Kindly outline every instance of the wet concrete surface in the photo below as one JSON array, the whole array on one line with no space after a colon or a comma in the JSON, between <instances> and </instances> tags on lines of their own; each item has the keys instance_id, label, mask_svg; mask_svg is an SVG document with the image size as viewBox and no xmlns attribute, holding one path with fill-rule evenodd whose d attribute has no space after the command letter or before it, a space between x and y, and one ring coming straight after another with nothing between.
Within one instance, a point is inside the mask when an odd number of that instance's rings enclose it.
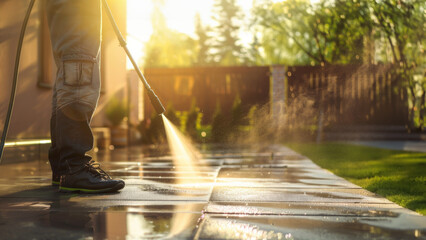
<instances>
[{"instance_id":1,"label":"wet concrete surface","mask_svg":"<svg viewBox=\"0 0 426 240\"><path fill-rule=\"evenodd\" d=\"M249 148L217 148L203 151L202 159L190 166L176 162L161 149L136 147L97 153L97 159L112 176L126 180L126 186L120 193L95 195L85 194L59 194L57 188L50 186L50 168L45 159L16 164L0 165L0 239L426 239L426 218L348 182L317 166L308 159L284 147L272 146L261 151L255 151Z\"/></svg>"}]
</instances>

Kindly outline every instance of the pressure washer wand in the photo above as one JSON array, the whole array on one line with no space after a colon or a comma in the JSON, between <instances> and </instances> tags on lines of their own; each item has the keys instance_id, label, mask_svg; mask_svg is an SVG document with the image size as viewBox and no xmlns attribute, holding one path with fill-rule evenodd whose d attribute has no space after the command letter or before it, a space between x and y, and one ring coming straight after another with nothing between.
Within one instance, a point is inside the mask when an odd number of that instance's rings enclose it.
<instances>
[{"instance_id":1,"label":"pressure washer wand","mask_svg":"<svg viewBox=\"0 0 426 240\"><path fill-rule=\"evenodd\" d=\"M133 66L137 74L144 85L147 91L148 96L153 106L158 114L162 114L166 111L162 104L160 100L154 92L152 88L150 86L142 73L137 65L128 48L127 49L127 44L122 35L116 23L114 18L108 5L107 0L103 0L103 5L107 15L113 27L115 33L119 41L121 47L123 47Z\"/></svg>"}]
</instances>

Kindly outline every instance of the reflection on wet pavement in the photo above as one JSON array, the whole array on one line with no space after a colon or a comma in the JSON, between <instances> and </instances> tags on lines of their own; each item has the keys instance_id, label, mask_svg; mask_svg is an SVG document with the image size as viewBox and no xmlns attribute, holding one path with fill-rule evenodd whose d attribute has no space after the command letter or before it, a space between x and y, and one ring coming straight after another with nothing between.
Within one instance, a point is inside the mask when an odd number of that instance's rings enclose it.
<instances>
[{"instance_id":1,"label":"reflection on wet pavement","mask_svg":"<svg viewBox=\"0 0 426 240\"><path fill-rule=\"evenodd\" d=\"M300 217L296 216L288 217L277 217L273 216L265 217L222 217L210 216L204 220L202 228L206 230L200 232L199 239L300 239L396 239L411 239L415 238L416 230L398 230L386 227L380 227L372 226L368 221L381 221L377 219L364 220L360 218L344 217ZM426 233L423 230L422 234Z\"/></svg>"},{"instance_id":2,"label":"reflection on wet pavement","mask_svg":"<svg viewBox=\"0 0 426 240\"><path fill-rule=\"evenodd\" d=\"M187 239L426 239L426 218L396 205L385 199L362 189L318 167L309 160L285 147L272 146L259 152L242 148L218 148L205 151L201 160L192 166L179 165L173 162L166 149L137 147L97 153L97 159L111 175L126 180L126 186L120 193L95 195L85 194L60 194L55 187L50 186L50 167L45 159L16 164L0 165L0 223L1 239Z\"/></svg>"}]
</instances>

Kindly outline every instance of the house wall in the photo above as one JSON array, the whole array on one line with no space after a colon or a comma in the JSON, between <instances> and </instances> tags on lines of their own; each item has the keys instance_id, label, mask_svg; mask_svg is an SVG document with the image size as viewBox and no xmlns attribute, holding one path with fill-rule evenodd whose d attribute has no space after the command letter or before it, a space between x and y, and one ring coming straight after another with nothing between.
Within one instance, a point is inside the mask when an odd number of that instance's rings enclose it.
<instances>
[{"instance_id":1,"label":"house wall","mask_svg":"<svg viewBox=\"0 0 426 240\"><path fill-rule=\"evenodd\" d=\"M38 87L37 83L40 71L39 61L39 44L40 38L39 34L40 18L40 2L36 1L32 14L29 21L22 50L19 78L17 88L15 105L9 131L9 138L28 138L49 136L49 124L48 120L50 115L51 90L47 88ZM3 0L0 3L0 86L0 123L2 129L5 119L11 91L16 50L21 26L29 1Z\"/></svg>"},{"instance_id":2,"label":"house wall","mask_svg":"<svg viewBox=\"0 0 426 240\"><path fill-rule=\"evenodd\" d=\"M35 5L29 21L22 50L19 78L15 104L7 139L40 138L49 137L49 122L51 111L52 83L56 69L52 60L51 51L48 46L45 32L42 7L44 0L38 0ZM21 26L29 1L1 0L0 6L0 128L2 128L5 120L12 84L13 70L18 39ZM93 126L103 126L106 122L102 110L109 97L121 89L121 83L126 83L126 56L113 37L108 19L103 16L103 28L102 73L103 90L101 96L98 110L95 114L93 121ZM126 32L126 0L109 0L110 6L124 36Z\"/></svg>"},{"instance_id":3,"label":"house wall","mask_svg":"<svg viewBox=\"0 0 426 240\"><path fill-rule=\"evenodd\" d=\"M102 29L103 33L102 40L102 60L101 64L102 86L101 94L96 112L92 122L92 126L104 126L109 124L108 120L105 117L104 112L110 98L116 96L124 99L126 96L127 76L126 61L127 57L124 51L120 46L116 36L115 35L111 24L104 11L103 16L103 24ZM125 37L127 25L126 23L127 17L126 4L127 6L126 0L108 0L108 3L117 24L123 36Z\"/></svg>"}]
</instances>

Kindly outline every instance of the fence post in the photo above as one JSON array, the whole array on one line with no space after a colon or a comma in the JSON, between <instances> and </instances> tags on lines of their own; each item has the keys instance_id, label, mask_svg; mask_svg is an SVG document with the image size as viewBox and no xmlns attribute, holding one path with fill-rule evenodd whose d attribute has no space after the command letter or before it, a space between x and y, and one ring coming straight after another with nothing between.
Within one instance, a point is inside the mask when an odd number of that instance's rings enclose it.
<instances>
[{"instance_id":1,"label":"fence post","mask_svg":"<svg viewBox=\"0 0 426 240\"><path fill-rule=\"evenodd\" d=\"M282 65L275 65L270 68L271 73L270 94L271 112L273 119L278 118L284 116L285 110L285 105L287 96L287 84L286 71L286 67Z\"/></svg>"}]
</instances>

